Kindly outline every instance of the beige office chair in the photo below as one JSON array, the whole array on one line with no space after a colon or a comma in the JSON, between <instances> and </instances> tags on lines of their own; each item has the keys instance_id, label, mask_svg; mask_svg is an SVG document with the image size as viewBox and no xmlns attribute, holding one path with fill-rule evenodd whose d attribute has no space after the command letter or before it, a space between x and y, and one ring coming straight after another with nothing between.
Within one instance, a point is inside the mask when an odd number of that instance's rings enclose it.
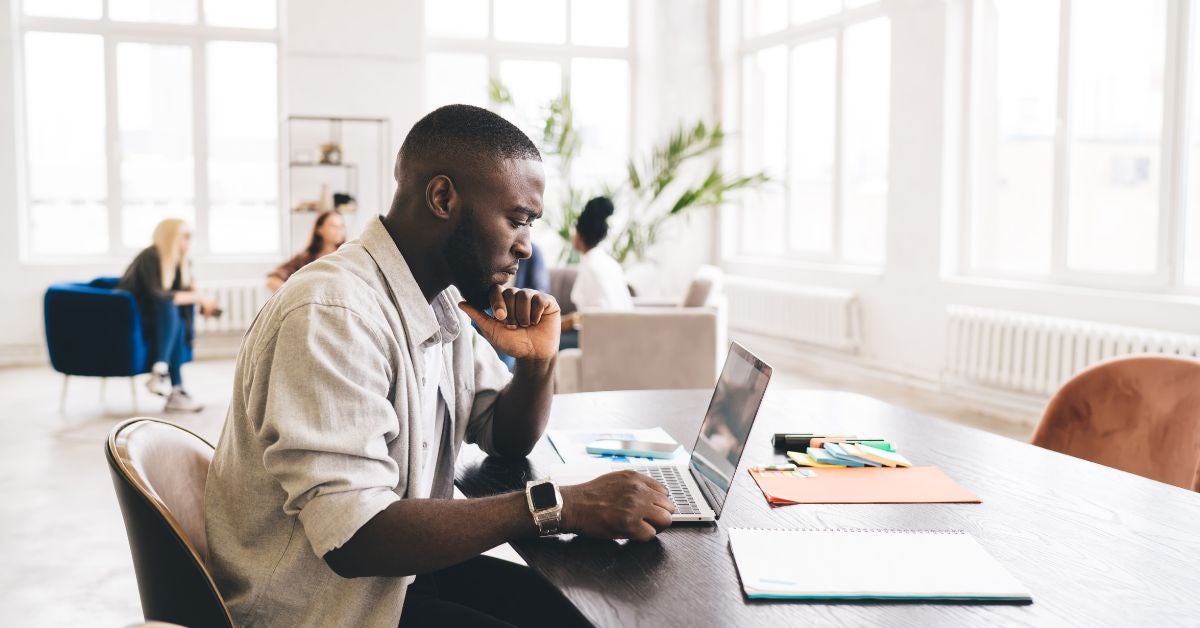
<instances>
[{"instance_id":1,"label":"beige office chair","mask_svg":"<svg viewBox=\"0 0 1200 628\"><path fill-rule=\"evenodd\" d=\"M1163 355L1116 357L1095 365L1081 372L1064 384L1051 400L1032 438L1032 444L1184 488L1200 492L1200 361Z\"/></svg>"},{"instance_id":2,"label":"beige office chair","mask_svg":"<svg viewBox=\"0 0 1200 628\"><path fill-rule=\"evenodd\" d=\"M124 521L135 568L144 617L148 621L168 622L191 627L234 626L233 621L215 584L204 563L207 547L204 525L203 497L207 473L214 447L196 434L169 422L146 418L134 418L121 423L109 433L105 451Z\"/></svg>"},{"instance_id":3,"label":"beige office chair","mask_svg":"<svg viewBox=\"0 0 1200 628\"><path fill-rule=\"evenodd\" d=\"M581 315L580 348L561 350L558 355L555 376L555 393L643 389L709 388L714 385L727 351L726 328L726 299L721 290L721 270L712 266L702 266L695 274L682 300L635 298L633 310L589 310Z\"/></svg>"}]
</instances>

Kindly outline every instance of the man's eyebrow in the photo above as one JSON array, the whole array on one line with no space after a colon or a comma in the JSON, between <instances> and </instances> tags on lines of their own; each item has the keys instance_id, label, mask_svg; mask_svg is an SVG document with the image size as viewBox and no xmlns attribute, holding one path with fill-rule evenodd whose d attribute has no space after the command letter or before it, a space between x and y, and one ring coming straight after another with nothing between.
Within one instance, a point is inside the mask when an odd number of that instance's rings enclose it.
<instances>
[{"instance_id":1,"label":"man's eyebrow","mask_svg":"<svg viewBox=\"0 0 1200 628\"><path fill-rule=\"evenodd\" d=\"M530 220L534 220L538 219L542 217L542 213L522 206L518 206L511 211L523 214Z\"/></svg>"}]
</instances>

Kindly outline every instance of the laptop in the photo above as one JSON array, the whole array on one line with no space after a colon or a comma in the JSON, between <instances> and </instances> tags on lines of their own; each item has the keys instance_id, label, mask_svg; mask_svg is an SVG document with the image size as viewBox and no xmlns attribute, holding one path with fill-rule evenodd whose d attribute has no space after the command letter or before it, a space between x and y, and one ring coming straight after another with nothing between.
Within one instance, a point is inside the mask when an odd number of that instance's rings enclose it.
<instances>
[{"instance_id":1,"label":"laptop","mask_svg":"<svg viewBox=\"0 0 1200 628\"><path fill-rule=\"evenodd\" d=\"M712 522L719 518L772 373L772 368L739 344L732 343L687 464L677 463L636 464L612 463L607 467L590 465L563 465L559 472L550 475L564 485L587 481L607 472L631 469L652 477L666 487L677 510L671 517L674 522Z\"/></svg>"}]
</instances>

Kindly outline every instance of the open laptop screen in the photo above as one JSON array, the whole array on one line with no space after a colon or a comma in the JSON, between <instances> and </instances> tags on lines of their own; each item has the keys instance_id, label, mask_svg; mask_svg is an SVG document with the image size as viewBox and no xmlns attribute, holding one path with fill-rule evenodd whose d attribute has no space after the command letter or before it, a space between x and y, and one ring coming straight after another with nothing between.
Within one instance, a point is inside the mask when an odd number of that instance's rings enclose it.
<instances>
[{"instance_id":1,"label":"open laptop screen","mask_svg":"<svg viewBox=\"0 0 1200 628\"><path fill-rule=\"evenodd\" d=\"M732 343L724 366L718 380L691 456L690 466L701 488L705 492L714 511L719 515L744 449L772 372L771 368L737 343Z\"/></svg>"}]
</instances>

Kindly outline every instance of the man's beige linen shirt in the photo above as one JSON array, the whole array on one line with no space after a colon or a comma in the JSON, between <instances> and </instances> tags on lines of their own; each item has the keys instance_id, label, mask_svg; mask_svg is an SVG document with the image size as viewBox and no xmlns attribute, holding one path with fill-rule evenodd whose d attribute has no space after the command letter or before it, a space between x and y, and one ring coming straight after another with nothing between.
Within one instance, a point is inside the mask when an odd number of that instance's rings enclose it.
<instances>
[{"instance_id":1,"label":"man's beige linen shirt","mask_svg":"<svg viewBox=\"0 0 1200 628\"><path fill-rule=\"evenodd\" d=\"M400 252L380 221L372 219L360 238L298 271L262 309L243 341L236 365L233 397L208 476L205 492L205 523L208 539L208 563L238 625L315 626L397 626L409 578L370 577L344 580L323 561L324 554L346 543L363 524L396 500L416 495L423 479L426 446L442 445L433 468L432 497L451 497L455 456L465 439L492 454L492 422L495 400L511 376L492 348L457 307L459 292L449 287L430 304L424 298ZM442 342L447 394L443 434L423 434L420 396L426 372L423 348Z\"/></svg>"}]
</instances>

